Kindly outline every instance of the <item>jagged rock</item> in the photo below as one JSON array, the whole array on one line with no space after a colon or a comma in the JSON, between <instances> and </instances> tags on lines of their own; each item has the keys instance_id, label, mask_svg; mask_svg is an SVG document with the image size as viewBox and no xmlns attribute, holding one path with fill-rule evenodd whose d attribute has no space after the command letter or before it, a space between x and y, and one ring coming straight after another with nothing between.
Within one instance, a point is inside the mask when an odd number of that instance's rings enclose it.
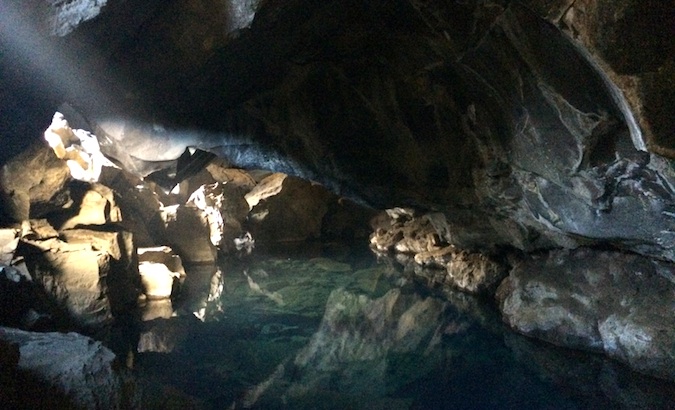
<instances>
[{"instance_id":1,"label":"jagged rock","mask_svg":"<svg viewBox=\"0 0 675 410\"><path fill-rule=\"evenodd\" d=\"M184 280L186 274L179 256L173 253L170 247L165 247L145 248L138 248L139 270L145 295L152 300L163 299L167 299L171 297L177 280Z\"/></svg>"},{"instance_id":2,"label":"jagged rock","mask_svg":"<svg viewBox=\"0 0 675 410\"><path fill-rule=\"evenodd\" d=\"M68 167L73 178L77 180L92 183L97 182L101 174L103 167L115 167L101 152L97 137L86 131L81 129L72 129L61 112L56 112L50 125L44 133L45 139L53 150L56 156L64 161Z\"/></svg>"},{"instance_id":3,"label":"jagged rock","mask_svg":"<svg viewBox=\"0 0 675 410\"><path fill-rule=\"evenodd\" d=\"M373 232L370 237L370 243L373 248L380 252L394 252L408 254L416 254L429 251L436 249L441 240L435 227L427 217L423 216L414 217L411 211L402 214L391 211L381 214L372 221Z\"/></svg>"},{"instance_id":4,"label":"jagged rock","mask_svg":"<svg viewBox=\"0 0 675 410\"><path fill-rule=\"evenodd\" d=\"M7 328L0 328L0 340L18 347L19 353L17 370L24 381L16 390L16 396L21 408L72 408L105 409L134 408L139 405L134 380L118 365L114 354L100 343L77 333L36 333Z\"/></svg>"},{"instance_id":5,"label":"jagged rock","mask_svg":"<svg viewBox=\"0 0 675 410\"><path fill-rule=\"evenodd\" d=\"M97 226L121 222L123 220L121 209L118 207L114 192L109 188L100 184L83 184L71 184L70 193L77 205L73 212L63 213L50 217L58 230L64 230L78 227Z\"/></svg>"},{"instance_id":6,"label":"jagged rock","mask_svg":"<svg viewBox=\"0 0 675 410\"><path fill-rule=\"evenodd\" d=\"M371 221L374 231L370 237L370 245L376 252L386 254L395 253L398 261L406 267L406 271L428 278L430 285L452 286L468 293L481 293L494 291L507 273L505 265L487 254L463 250L449 244L445 241L453 236L443 218L435 214L416 215L412 210L399 208L386 210Z\"/></svg>"},{"instance_id":7,"label":"jagged rock","mask_svg":"<svg viewBox=\"0 0 675 410\"><path fill-rule=\"evenodd\" d=\"M228 253L236 248L235 239L244 235L242 226L249 212L249 207L244 197L245 193L240 186L226 182L216 182L212 184L202 185L190 195L186 205L201 209L209 222L211 242L224 253Z\"/></svg>"},{"instance_id":8,"label":"jagged rock","mask_svg":"<svg viewBox=\"0 0 675 410\"><path fill-rule=\"evenodd\" d=\"M443 269L448 276L441 276L442 280L436 282L447 284L469 293L482 293L488 291L494 291L507 274L507 270L505 265L482 253L463 251L450 246L430 251L419 253L414 256L414 262L420 266L432 269Z\"/></svg>"},{"instance_id":9,"label":"jagged rock","mask_svg":"<svg viewBox=\"0 0 675 410\"><path fill-rule=\"evenodd\" d=\"M164 241L164 224L160 212L161 203L157 192L163 192L153 183L141 180L127 171L112 167L104 167L99 179L99 183L113 190L115 203L121 212L121 219L116 222L123 229L133 233L136 245L140 247L151 247L160 244Z\"/></svg>"},{"instance_id":10,"label":"jagged rock","mask_svg":"<svg viewBox=\"0 0 675 410\"><path fill-rule=\"evenodd\" d=\"M166 224L166 239L169 244L181 258L185 263L213 263L217 255L217 250L211 240L212 231L210 222L206 214L200 209L195 207L181 206L175 207L166 207L162 209L162 214Z\"/></svg>"},{"instance_id":11,"label":"jagged rock","mask_svg":"<svg viewBox=\"0 0 675 410\"><path fill-rule=\"evenodd\" d=\"M671 263L656 261L638 255L581 248L574 251L552 251L546 254L531 257L515 267L496 292L505 322L517 331L562 346L602 352L628 365L637 371L675 381L675 360L671 344L675 337L675 268Z\"/></svg>"},{"instance_id":12,"label":"jagged rock","mask_svg":"<svg viewBox=\"0 0 675 410\"><path fill-rule=\"evenodd\" d=\"M88 327L99 327L110 323L114 315L129 311L134 305L139 293L140 286L135 251L131 235L125 232L108 232L77 229L62 232L61 237L42 238L34 233L24 235L22 239L24 246L23 254L33 280L42 287L48 302L55 306L56 314L81 326Z\"/></svg>"},{"instance_id":13,"label":"jagged rock","mask_svg":"<svg viewBox=\"0 0 675 410\"><path fill-rule=\"evenodd\" d=\"M309 239L318 239L321 235L323 218L328 210L328 202L332 196L323 186L279 173L275 173L265 178L250 192L245 197L251 208L248 227L254 239L261 242L290 241L301 241Z\"/></svg>"},{"instance_id":14,"label":"jagged rock","mask_svg":"<svg viewBox=\"0 0 675 410\"><path fill-rule=\"evenodd\" d=\"M40 218L50 212L67 207L72 203L66 184L71 180L70 171L64 162L56 157L52 151L43 143L36 143L28 149L3 166L0 170L0 204L9 221L21 222L30 218Z\"/></svg>"}]
</instances>

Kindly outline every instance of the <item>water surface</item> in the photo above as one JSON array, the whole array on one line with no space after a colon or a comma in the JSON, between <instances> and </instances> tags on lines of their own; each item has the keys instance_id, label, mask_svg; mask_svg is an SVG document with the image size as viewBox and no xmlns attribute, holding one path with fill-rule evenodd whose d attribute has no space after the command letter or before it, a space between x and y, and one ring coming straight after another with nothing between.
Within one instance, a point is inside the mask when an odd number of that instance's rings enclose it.
<instances>
[{"instance_id":1,"label":"water surface","mask_svg":"<svg viewBox=\"0 0 675 410\"><path fill-rule=\"evenodd\" d=\"M205 408L316 409L517 409L673 408L675 393L673 385L639 375L604 357L561 349L517 335L505 328L491 302L453 291L429 288L389 259L379 260L367 249L335 245L306 245L277 249L257 249L248 257L223 260L218 267L195 267L188 269L185 298L177 302L179 317L168 320L189 330L170 333L179 335L168 353L142 353L138 359L143 372L169 388L197 399ZM194 313L204 321L188 320Z\"/></svg>"}]
</instances>

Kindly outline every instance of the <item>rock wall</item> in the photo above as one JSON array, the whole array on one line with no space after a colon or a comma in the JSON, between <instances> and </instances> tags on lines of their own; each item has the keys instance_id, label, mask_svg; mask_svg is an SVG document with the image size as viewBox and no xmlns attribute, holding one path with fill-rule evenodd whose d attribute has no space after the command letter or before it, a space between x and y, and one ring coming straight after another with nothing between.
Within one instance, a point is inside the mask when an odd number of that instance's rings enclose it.
<instances>
[{"instance_id":1,"label":"rock wall","mask_svg":"<svg viewBox=\"0 0 675 410\"><path fill-rule=\"evenodd\" d=\"M675 263L675 201L674 136L675 70L672 20L674 11L667 2L631 0L505 0L446 2L415 0L386 1L248 0L223 2L182 0L167 4L157 1L108 1L28 2L20 7L2 2L0 52L7 56L0 68L7 87L0 96L9 119L0 123L4 143L15 148L34 132L46 108L67 100L79 110L81 127L97 133L103 153L140 177L167 169L178 173L185 150L197 148L218 154L227 167L263 168L319 181L339 195L380 208L409 207L444 215L448 225L436 233L439 242L464 250L517 254L534 264L531 253L585 247L614 249L618 259L653 258L655 267ZM117 204L101 189L71 190L64 165L31 156L44 170L17 183L22 166L8 165L1 172L3 219L22 220L55 212L68 213L73 202ZM145 224L158 209L150 204L135 211L139 235L149 241L163 229L160 222ZM85 213L61 221L66 227L112 220L114 216ZM515 268L501 294L517 294L520 269ZM644 371L672 377L668 371L640 368L627 355L615 356ZM606 258L602 252L590 252L586 268ZM315 208L315 223L325 211L321 202ZM201 218L205 233L215 222ZM215 259L214 248L198 258ZM316 225L298 236L316 235ZM588 297L600 297L601 291L590 289ZM557 268L546 265L542 277ZM507 321L514 317L504 303ZM231 233L243 227L231 222Z\"/></svg>"}]
</instances>

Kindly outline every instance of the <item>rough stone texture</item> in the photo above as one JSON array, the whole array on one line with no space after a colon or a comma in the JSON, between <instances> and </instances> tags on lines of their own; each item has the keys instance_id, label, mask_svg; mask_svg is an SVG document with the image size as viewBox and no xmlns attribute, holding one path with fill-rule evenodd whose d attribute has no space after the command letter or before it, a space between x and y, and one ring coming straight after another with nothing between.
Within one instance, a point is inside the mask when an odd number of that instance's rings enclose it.
<instances>
[{"instance_id":1,"label":"rough stone texture","mask_svg":"<svg viewBox=\"0 0 675 410\"><path fill-rule=\"evenodd\" d=\"M17 405L21 408L54 408L107 409L134 408L138 406L134 382L116 362L114 354L100 343L89 338L75 333L36 333L7 328L0 328L0 341L18 346L19 353L17 371L25 381L16 392Z\"/></svg>"},{"instance_id":2,"label":"rough stone texture","mask_svg":"<svg viewBox=\"0 0 675 410\"><path fill-rule=\"evenodd\" d=\"M328 210L328 203L332 196L325 188L319 185L280 173L275 173L262 180L259 185L250 192L245 197L251 208L247 227L256 241L264 242L287 241L300 241L320 238L322 230L322 221Z\"/></svg>"},{"instance_id":3,"label":"rough stone texture","mask_svg":"<svg viewBox=\"0 0 675 410\"><path fill-rule=\"evenodd\" d=\"M67 183L71 180L70 172L65 163L56 157L52 151L43 143L36 143L30 148L3 166L0 170L0 205L6 218L2 218L6 223L11 221L18 222L26 219L42 217L52 211L61 209L70 205L71 201L67 187Z\"/></svg>"},{"instance_id":4,"label":"rough stone texture","mask_svg":"<svg viewBox=\"0 0 675 410\"><path fill-rule=\"evenodd\" d=\"M673 31L672 23L675 12L667 2L653 1L608 0L594 1L585 0L579 1L564 0L551 2L525 0L538 14L565 32L592 55L593 59L619 88L625 97L643 133L646 144L651 151L674 158L675 127L669 111L675 101L675 46L672 41Z\"/></svg>"},{"instance_id":5,"label":"rough stone texture","mask_svg":"<svg viewBox=\"0 0 675 410\"><path fill-rule=\"evenodd\" d=\"M672 347L675 336L675 267L669 263L654 261L638 255L582 248L574 251L556 251L533 257L516 266L498 289L497 295L504 320L517 331L563 346L603 352L641 372L675 381L675 352Z\"/></svg>"},{"instance_id":6,"label":"rough stone texture","mask_svg":"<svg viewBox=\"0 0 675 410\"><path fill-rule=\"evenodd\" d=\"M207 215L200 209L195 207L181 206L176 207L162 209L163 217L166 224L166 238L169 245L180 255L181 259L187 263L213 263L217 255L217 249L211 241L211 230Z\"/></svg>"},{"instance_id":7,"label":"rough stone texture","mask_svg":"<svg viewBox=\"0 0 675 410\"><path fill-rule=\"evenodd\" d=\"M22 238L23 246L22 254L25 258L33 280L43 288L45 302L53 306L54 314L83 327L98 327L109 325L114 315L125 313L133 309L139 293L140 285L135 249L130 234L123 232L105 232L80 229L64 231L61 235L61 240L57 235L44 236L36 233L34 229L25 233Z\"/></svg>"},{"instance_id":8,"label":"rough stone texture","mask_svg":"<svg viewBox=\"0 0 675 410\"><path fill-rule=\"evenodd\" d=\"M370 237L370 246L379 254L385 256L393 253L396 260L402 264L407 271L429 279L429 285L451 286L469 293L478 293L493 292L507 273L506 265L494 258L483 253L466 251L449 244L443 238L451 236L448 225L443 217L436 214L415 215L414 211L396 207L380 214L371 221L374 231Z\"/></svg>"}]
</instances>

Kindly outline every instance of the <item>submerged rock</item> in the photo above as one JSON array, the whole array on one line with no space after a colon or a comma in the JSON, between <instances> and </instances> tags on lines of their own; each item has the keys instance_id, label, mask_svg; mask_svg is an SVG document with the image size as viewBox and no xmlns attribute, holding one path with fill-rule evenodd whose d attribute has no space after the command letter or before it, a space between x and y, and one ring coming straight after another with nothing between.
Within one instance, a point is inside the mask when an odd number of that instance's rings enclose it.
<instances>
[{"instance_id":1,"label":"submerged rock","mask_svg":"<svg viewBox=\"0 0 675 410\"><path fill-rule=\"evenodd\" d=\"M628 365L637 371L670 380L675 380L675 357L672 352L675 337L675 267L670 263L652 260L638 255L582 248L574 251L556 251L531 257L515 267L496 292L505 322L519 332L562 346L601 352Z\"/></svg>"}]
</instances>

